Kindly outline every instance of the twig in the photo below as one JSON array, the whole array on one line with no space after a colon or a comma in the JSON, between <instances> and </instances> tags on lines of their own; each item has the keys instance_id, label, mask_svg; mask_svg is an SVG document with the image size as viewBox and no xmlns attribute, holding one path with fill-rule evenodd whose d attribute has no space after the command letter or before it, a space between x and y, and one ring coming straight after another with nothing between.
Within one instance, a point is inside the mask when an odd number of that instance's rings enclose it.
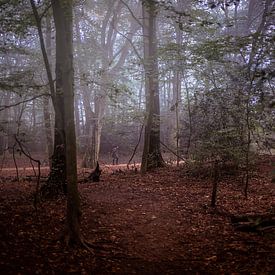
<instances>
[{"instance_id":1,"label":"twig","mask_svg":"<svg viewBox=\"0 0 275 275\"><path fill-rule=\"evenodd\" d=\"M49 94L47 93L43 93L45 94L38 95L28 99L26 99L22 101L9 105L0 105L0 111L3 111L5 109L17 106L21 104L28 103L26 102L32 101L43 96L49 96Z\"/></svg>"},{"instance_id":2,"label":"twig","mask_svg":"<svg viewBox=\"0 0 275 275\"><path fill-rule=\"evenodd\" d=\"M34 176L37 177L35 169L33 164L32 159L29 158L30 162L31 165L34 173ZM28 155L30 156L31 155L29 151L26 147L27 146L24 146L24 144L21 144L21 145L23 149L23 146L25 147L25 151L26 150Z\"/></svg>"},{"instance_id":3,"label":"twig","mask_svg":"<svg viewBox=\"0 0 275 275\"><path fill-rule=\"evenodd\" d=\"M127 6L126 7L129 11L131 15L141 27L143 27L142 23L140 21L134 14L134 13L129 6L129 5L122 0L120 0L123 4L123 5Z\"/></svg>"},{"instance_id":4,"label":"twig","mask_svg":"<svg viewBox=\"0 0 275 275\"><path fill-rule=\"evenodd\" d=\"M132 160L136 153L136 151L140 143L143 130L144 126L144 124L142 124L142 125L139 136L138 142L135 147L132 155L130 159L127 164L127 169L129 169L129 166Z\"/></svg>"},{"instance_id":5,"label":"twig","mask_svg":"<svg viewBox=\"0 0 275 275\"><path fill-rule=\"evenodd\" d=\"M32 157L29 153L26 153L20 141L15 135L14 137L16 141L19 146L22 153L32 161L36 162L38 166L38 172L37 179L36 192L34 198L34 206L37 211L37 209L38 195L40 183L41 174L41 170L40 168L41 164L40 160L37 160ZM34 170L34 167L33 168ZM35 174L36 176L36 173Z\"/></svg>"},{"instance_id":6,"label":"twig","mask_svg":"<svg viewBox=\"0 0 275 275\"><path fill-rule=\"evenodd\" d=\"M15 156L15 149L16 143L15 142L13 146L12 150L13 148L12 154L13 152L13 159L16 170L17 180L19 183L19 175L18 168Z\"/></svg>"},{"instance_id":7,"label":"twig","mask_svg":"<svg viewBox=\"0 0 275 275\"><path fill-rule=\"evenodd\" d=\"M55 90L53 78L49 60L46 49L43 35L41 23L41 18L40 18L37 10L36 5L34 0L30 0L30 2L35 20L36 22L39 38L40 44L41 49L45 67L49 83L51 96L53 101L55 98Z\"/></svg>"},{"instance_id":8,"label":"twig","mask_svg":"<svg viewBox=\"0 0 275 275\"><path fill-rule=\"evenodd\" d=\"M39 17L40 21L41 23L41 21L45 15L51 7L53 5L49 4L41 14Z\"/></svg>"},{"instance_id":9,"label":"twig","mask_svg":"<svg viewBox=\"0 0 275 275\"><path fill-rule=\"evenodd\" d=\"M135 46L132 40L128 37L116 29L116 32L123 37L129 42L133 49L135 53L138 58L138 59L142 61L143 60L141 56Z\"/></svg>"}]
</instances>

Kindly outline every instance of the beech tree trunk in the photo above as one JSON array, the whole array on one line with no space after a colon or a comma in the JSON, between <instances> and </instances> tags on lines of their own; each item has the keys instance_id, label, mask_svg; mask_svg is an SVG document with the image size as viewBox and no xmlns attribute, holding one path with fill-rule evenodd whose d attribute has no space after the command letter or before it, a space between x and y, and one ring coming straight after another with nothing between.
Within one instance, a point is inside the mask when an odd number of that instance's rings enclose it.
<instances>
[{"instance_id":1,"label":"beech tree trunk","mask_svg":"<svg viewBox=\"0 0 275 275\"><path fill-rule=\"evenodd\" d=\"M77 183L77 168L76 145L76 140L74 118L74 102L73 79L73 53L72 20L72 0L52 0L52 5L56 31L56 94L58 97L60 119L56 121L62 124L61 131L61 135L56 137L61 138L65 146L62 150L66 159L67 200L66 231L66 241L70 244L81 242L80 233L80 202Z\"/></svg>"},{"instance_id":2,"label":"beech tree trunk","mask_svg":"<svg viewBox=\"0 0 275 275\"><path fill-rule=\"evenodd\" d=\"M107 106L107 92L119 70L120 70L129 54L130 43L139 27L138 24L134 18L131 20L128 34L125 36L117 31L118 18L122 10L123 4L117 0L108 1L108 8L102 23L100 35L101 35L100 44L102 51L101 61L102 71L100 82L101 86L99 93L95 95L95 106L93 130L94 135L93 139L95 151L94 156L96 161L98 161L99 157L101 138L103 123L104 116ZM118 51L116 43L118 34L120 36L124 36L125 40ZM116 52L120 52L115 59L114 58Z\"/></svg>"},{"instance_id":3,"label":"beech tree trunk","mask_svg":"<svg viewBox=\"0 0 275 275\"><path fill-rule=\"evenodd\" d=\"M96 168L96 161L99 159L96 157L95 140L95 114L92 109L90 104L91 100L91 92L87 86L87 85L83 79L83 75L85 75L85 70L83 64L82 54L82 50L80 46L82 42L81 40L80 27L79 20L77 16L75 16L75 25L77 44L77 51L79 54L77 65L79 71L80 79L80 83L84 109L85 113L85 123L83 131L84 137L84 154L82 162L82 167L87 168Z\"/></svg>"},{"instance_id":4,"label":"beech tree trunk","mask_svg":"<svg viewBox=\"0 0 275 275\"><path fill-rule=\"evenodd\" d=\"M158 73L157 50L156 27L156 18L157 8L154 0L143 1L143 28L144 50L145 85L146 103L146 115L144 147L142 158L141 170L144 174L149 169L163 166L164 162L161 154L160 145L160 113L159 92Z\"/></svg>"},{"instance_id":5,"label":"beech tree trunk","mask_svg":"<svg viewBox=\"0 0 275 275\"><path fill-rule=\"evenodd\" d=\"M51 160L53 152L53 145L52 130L51 123L50 106L49 97L44 97L43 100L43 109L44 123L46 138L47 149L47 153L48 157L49 165L51 168Z\"/></svg>"},{"instance_id":6,"label":"beech tree trunk","mask_svg":"<svg viewBox=\"0 0 275 275\"><path fill-rule=\"evenodd\" d=\"M64 107L63 96L60 90L58 90L58 85L60 86L57 79L55 88L54 84L51 67L47 53L42 31L41 20L36 7L34 0L30 0L30 4L31 4L38 31L41 49L49 83L50 91L53 103L55 113L54 132L54 144L53 155L51 161L51 165L52 163L50 174L46 184L42 186L40 192L43 197L53 196L62 192L66 192L66 164L65 147L64 118ZM60 75L59 69L60 65L56 66L56 80L58 74Z\"/></svg>"},{"instance_id":7,"label":"beech tree trunk","mask_svg":"<svg viewBox=\"0 0 275 275\"><path fill-rule=\"evenodd\" d=\"M52 128L51 123L50 106L49 97L44 97L43 100L43 108L44 122L45 132L46 138L47 150L49 165L51 168L51 160L53 152L53 143ZM51 19L49 15L46 18L46 49L50 67L52 67L51 64L51 54L52 50L51 37Z\"/></svg>"}]
</instances>

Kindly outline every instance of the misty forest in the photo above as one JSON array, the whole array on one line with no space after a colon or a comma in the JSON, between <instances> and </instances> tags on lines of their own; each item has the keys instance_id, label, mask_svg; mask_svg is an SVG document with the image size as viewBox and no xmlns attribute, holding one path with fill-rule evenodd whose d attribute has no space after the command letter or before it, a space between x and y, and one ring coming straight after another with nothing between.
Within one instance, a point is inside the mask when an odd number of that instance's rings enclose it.
<instances>
[{"instance_id":1,"label":"misty forest","mask_svg":"<svg viewBox=\"0 0 275 275\"><path fill-rule=\"evenodd\" d=\"M275 270L275 194L274 75L275 0L9 0L0 0L0 274L272 274Z\"/></svg>"}]
</instances>

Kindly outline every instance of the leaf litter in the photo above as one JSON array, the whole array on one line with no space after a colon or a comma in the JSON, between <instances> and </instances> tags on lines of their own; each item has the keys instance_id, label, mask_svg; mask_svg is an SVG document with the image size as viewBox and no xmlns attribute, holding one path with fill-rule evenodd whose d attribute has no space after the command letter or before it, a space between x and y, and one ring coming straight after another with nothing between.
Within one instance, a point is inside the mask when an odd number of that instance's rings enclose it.
<instances>
[{"instance_id":1,"label":"leaf litter","mask_svg":"<svg viewBox=\"0 0 275 275\"><path fill-rule=\"evenodd\" d=\"M64 198L45 202L39 205L37 212L32 206L32 193L35 188L35 181L27 181L13 182L11 176L7 174L1 177L0 190L0 269L2 274L175 274L207 274L240 273L271 274L275 272L274 265L274 229L268 232L238 232L231 221L232 217L274 215L275 204L274 199L274 186L271 182L271 169L269 159L259 163L250 183L248 197L244 198L241 184L236 178L228 177L221 180L218 187L217 206L214 210L210 207L212 180L186 177L181 168L170 167L156 170L145 175L126 170L122 173L113 173L103 168L102 180L97 183L85 183L79 185L82 202L82 213L81 230L87 241L92 244L93 254L83 248L69 248L60 240L65 224L66 203Z\"/></svg>"}]
</instances>

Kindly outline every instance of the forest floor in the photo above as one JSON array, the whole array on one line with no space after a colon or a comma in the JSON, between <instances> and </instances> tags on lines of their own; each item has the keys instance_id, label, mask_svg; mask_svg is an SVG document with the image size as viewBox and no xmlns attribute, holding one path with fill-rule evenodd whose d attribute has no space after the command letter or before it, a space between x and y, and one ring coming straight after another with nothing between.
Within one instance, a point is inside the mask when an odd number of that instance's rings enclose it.
<instances>
[{"instance_id":1,"label":"forest floor","mask_svg":"<svg viewBox=\"0 0 275 275\"><path fill-rule=\"evenodd\" d=\"M219 182L216 209L210 207L212 184L211 179L200 177L188 177L182 168L170 167L156 170L145 175L141 175L133 170L126 170L125 166L104 166L101 181L97 183L83 183L79 185L82 204L82 234L92 246L92 252L82 247L74 248L67 248L61 239L65 223L65 210L66 200L62 198L41 203L36 211L33 206L33 195L36 184L34 179L16 181L14 168L1 170L0 183L0 274L241 274L275 274L275 237L274 226L265 231L240 232L232 223L232 217L249 216L274 216L275 203L274 198L274 185L271 181L271 168L270 159L259 160L250 181L247 200L243 194L243 185L240 177L226 176ZM25 169L24 174L32 173L31 169ZM43 169L42 174L46 174L48 169ZM85 174L82 170L80 178Z\"/></svg>"}]
</instances>

